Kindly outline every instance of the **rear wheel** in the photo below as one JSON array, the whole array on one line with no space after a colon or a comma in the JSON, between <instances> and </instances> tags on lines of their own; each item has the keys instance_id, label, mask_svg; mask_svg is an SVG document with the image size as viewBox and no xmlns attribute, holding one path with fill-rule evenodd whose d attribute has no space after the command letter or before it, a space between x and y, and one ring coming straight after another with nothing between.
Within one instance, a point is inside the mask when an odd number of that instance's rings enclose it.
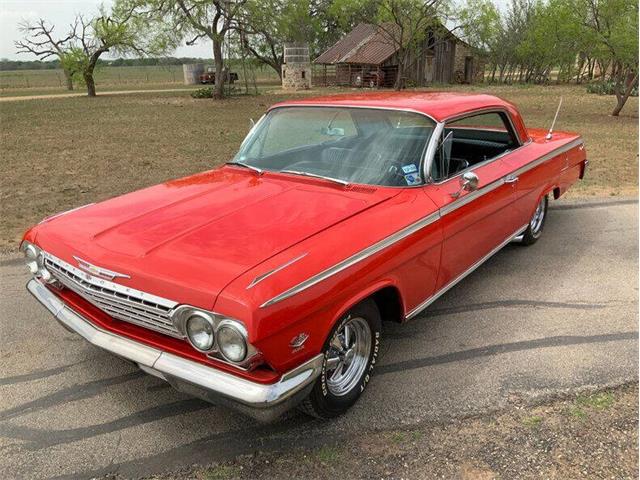
<instances>
[{"instance_id":1,"label":"rear wheel","mask_svg":"<svg viewBox=\"0 0 640 480\"><path fill-rule=\"evenodd\" d=\"M540 237L542 233L546 219L548 204L548 197L546 194L539 202L525 231L522 236L521 244L526 246L534 244Z\"/></svg>"},{"instance_id":2,"label":"rear wheel","mask_svg":"<svg viewBox=\"0 0 640 480\"><path fill-rule=\"evenodd\" d=\"M366 300L350 310L333 328L324 346L324 359L321 374L309 395L299 407L306 413L319 418L331 418L340 415L348 410L358 399L368 383L378 355L381 325L381 316L374 301Z\"/></svg>"}]
</instances>

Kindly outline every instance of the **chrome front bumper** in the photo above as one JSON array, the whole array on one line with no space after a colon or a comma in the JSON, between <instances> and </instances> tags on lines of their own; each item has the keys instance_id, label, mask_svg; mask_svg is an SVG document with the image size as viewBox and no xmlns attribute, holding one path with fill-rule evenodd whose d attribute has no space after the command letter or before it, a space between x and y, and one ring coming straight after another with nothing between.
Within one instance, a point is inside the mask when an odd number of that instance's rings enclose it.
<instances>
[{"instance_id":1,"label":"chrome front bumper","mask_svg":"<svg viewBox=\"0 0 640 480\"><path fill-rule=\"evenodd\" d=\"M323 355L319 354L296 368L284 374L275 384L260 384L163 351L109 332L97 327L88 320L71 309L38 280L32 279L27 284L27 289L38 301L44 305L65 328L82 336L89 342L114 354L136 363L143 371L167 381L177 389L194 395L216 404L223 404L263 421L272 420L294 406L307 395L322 370Z\"/></svg>"}]
</instances>

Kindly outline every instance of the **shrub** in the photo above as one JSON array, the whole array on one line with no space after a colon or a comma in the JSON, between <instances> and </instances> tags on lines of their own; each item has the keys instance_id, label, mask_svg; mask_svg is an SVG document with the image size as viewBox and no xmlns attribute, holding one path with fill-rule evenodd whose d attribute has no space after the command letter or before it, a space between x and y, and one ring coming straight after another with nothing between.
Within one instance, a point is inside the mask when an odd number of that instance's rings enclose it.
<instances>
[{"instance_id":1,"label":"shrub","mask_svg":"<svg viewBox=\"0 0 640 480\"><path fill-rule=\"evenodd\" d=\"M213 88L209 87L204 87L206 88L201 88L194 91L190 94L192 98L200 99L205 98L213 98Z\"/></svg>"}]
</instances>

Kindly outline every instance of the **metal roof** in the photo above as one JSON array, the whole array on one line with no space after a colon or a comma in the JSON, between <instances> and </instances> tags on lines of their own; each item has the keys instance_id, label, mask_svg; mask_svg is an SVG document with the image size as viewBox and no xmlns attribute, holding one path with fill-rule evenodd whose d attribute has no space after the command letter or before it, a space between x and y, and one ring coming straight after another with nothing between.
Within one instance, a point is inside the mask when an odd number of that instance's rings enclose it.
<instances>
[{"instance_id":1,"label":"metal roof","mask_svg":"<svg viewBox=\"0 0 640 480\"><path fill-rule=\"evenodd\" d=\"M394 41L397 25L390 23L386 23L379 26L364 23L360 23L353 30L313 61L314 63L327 64L337 64L341 63L352 64L366 64L377 65L381 64L394 54L399 49L398 41Z\"/></svg>"}]
</instances>

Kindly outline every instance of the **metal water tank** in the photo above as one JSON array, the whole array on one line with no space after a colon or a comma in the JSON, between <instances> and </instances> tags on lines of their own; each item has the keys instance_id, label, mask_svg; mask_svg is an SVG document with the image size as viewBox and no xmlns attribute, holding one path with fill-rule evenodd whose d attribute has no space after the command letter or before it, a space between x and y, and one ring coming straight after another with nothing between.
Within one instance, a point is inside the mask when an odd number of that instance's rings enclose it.
<instances>
[{"instance_id":1,"label":"metal water tank","mask_svg":"<svg viewBox=\"0 0 640 480\"><path fill-rule=\"evenodd\" d=\"M183 64L183 68L184 82L185 85L192 85L200 83L200 76L204 71L204 64L198 63L200 64Z\"/></svg>"}]
</instances>

